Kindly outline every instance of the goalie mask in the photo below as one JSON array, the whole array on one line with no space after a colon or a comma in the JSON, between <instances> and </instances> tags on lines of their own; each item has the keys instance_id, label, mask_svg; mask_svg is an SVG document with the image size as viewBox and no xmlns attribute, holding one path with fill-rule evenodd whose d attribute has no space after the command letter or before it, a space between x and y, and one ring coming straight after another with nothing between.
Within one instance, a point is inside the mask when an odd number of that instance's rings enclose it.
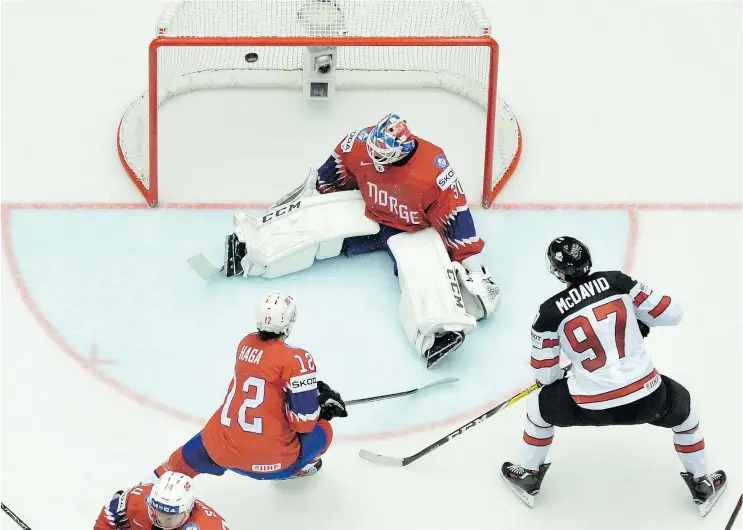
<instances>
[{"instance_id":1,"label":"goalie mask","mask_svg":"<svg viewBox=\"0 0 743 530\"><path fill-rule=\"evenodd\" d=\"M292 298L285 294L278 292L274 292L267 295L261 302L256 311L256 324L259 331L281 334L288 336L296 319L297 308Z\"/></svg>"},{"instance_id":2,"label":"goalie mask","mask_svg":"<svg viewBox=\"0 0 743 530\"><path fill-rule=\"evenodd\" d=\"M576 239L568 236L564 236L553 240L548 247L546 255L547 267L550 272L563 282L567 283L575 280L588 274L592 266L591 256L588 248L582 243Z\"/></svg>"},{"instance_id":3,"label":"goalie mask","mask_svg":"<svg viewBox=\"0 0 743 530\"><path fill-rule=\"evenodd\" d=\"M375 168L380 172L384 171L384 166L401 160L415 149L415 138L408 127L407 122L395 114L388 114L373 127L366 140L367 151L374 164Z\"/></svg>"}]
</instances>

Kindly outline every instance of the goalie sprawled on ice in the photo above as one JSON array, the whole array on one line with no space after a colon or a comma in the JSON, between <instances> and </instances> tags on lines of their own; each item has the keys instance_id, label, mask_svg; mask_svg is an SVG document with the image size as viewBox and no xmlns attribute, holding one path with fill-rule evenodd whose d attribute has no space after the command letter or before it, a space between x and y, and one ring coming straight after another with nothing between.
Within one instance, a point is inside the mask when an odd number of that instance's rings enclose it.
<instances>
[{"instance_id":1,"label":"goalie sprawled on ice","mask_svg":"<svg viewBox=\"0 0 743 530\"><path fill-rule=\"evenodd\" d=\"M260 276L274 278L310 267L315 259L354 255L385 249L392 253L402 292L399 312L406 335L430 367L462 344L466 334L474 330L477 320L490 316L498 306L501 294L480 257L484 243L477 235L462 187L442 149L412 134L405 120L391 113L373 126L349 133L337 146L325 163L317 170L312 170L304 183L272 206L268 213L257 219L243 213L235 215L235 233L227 236L224 271L225 276ZM198 270L198 259L191 263Z\"/></svg>"}]
</instances>

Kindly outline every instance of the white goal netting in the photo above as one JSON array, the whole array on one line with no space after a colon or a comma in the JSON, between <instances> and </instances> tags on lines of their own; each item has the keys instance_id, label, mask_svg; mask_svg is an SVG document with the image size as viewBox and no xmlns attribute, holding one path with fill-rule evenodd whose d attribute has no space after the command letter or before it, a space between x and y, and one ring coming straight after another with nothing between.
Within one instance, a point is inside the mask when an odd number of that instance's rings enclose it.
<instances>
[{"instance_id":1,"label":"white goal netting","mask_svg":"<svg viewBox=\"0 0 743 530\"><path fill-rule=\"evenodd\" d=\"M463 45L449 38L478 37L488 40L490 25L479 3L459 0L228 0L171 2L163 11L153 43L157 49L156 69L150 68L150 90L156 87L158 105L170 97L190 91L211 88L301 88L303 84L304 51L313 41L292 42L299 38L341 38L349 44L337 46L335 85L338 90L353 89L436 87L458 93L487 109L492 79L490 68L492 47L485 45ZM127 108L119 128L119 151L126 169L146 196L158 194L151 179L149 131L156 109L149 109L149 99L147 91ZM483 198L514 168L520 149L520 134L514 114L499 98L496 107L497 123L495 145L486 152L493 158L492 179L483 166ZM264 45L259 38L275 38L276 44ZM408 45L402 38L418 38L414 45ZM384 41L388 44L395 37L394 45L372 45ZM364 38L362 46L353 40Z\"/></svg>"}]
</instances>

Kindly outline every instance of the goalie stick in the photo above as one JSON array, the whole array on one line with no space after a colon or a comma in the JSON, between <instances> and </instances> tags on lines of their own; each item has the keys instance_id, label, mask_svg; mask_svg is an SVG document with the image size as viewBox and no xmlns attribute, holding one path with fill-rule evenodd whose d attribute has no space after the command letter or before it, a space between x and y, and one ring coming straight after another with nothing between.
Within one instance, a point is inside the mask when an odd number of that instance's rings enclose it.
<instances>
[{"instance_id":1,"label":"goalie stick","mask_svg":"<svg viewBox=\"0 0 743 530\"><path fill-rule=\"evenodd\" d=\"M420 387L400 392L376 396L345 401L347 406L389 399L411 395L430 388L441 385L455 382L459 380L457 377L447 377L432 382Z\"/></svg>"},{"instance_id":2,"label":"goalie stick","mask_svg":"<svg viewBox=\"0 0 743 530\"><path fill-rule=\"evenodd\" d=\"M515 403L540 387L536 383L507 400L501 403L442 438L418 452L410 456L402 458L380 455L363 449L359 451L359 456L364 459L377 464L389 466L406 466L445 444L456 437L494 415L501 410ZM569 371L573 364L568 364L564 369Z\"/></svg>"},{"instance_id":3,"label":"goalie stick","mask_svg":"<svg viewBox=\"0 0 743 530\"><path fill-rule=\"evenodd\" d=\"M205 257L203 253L199 253L187 259L189 264L198 275L204 279L209 279L216 275L224 270L224 265L219 268L213 266L209 260Z\"/></svg>"}]
</instances>

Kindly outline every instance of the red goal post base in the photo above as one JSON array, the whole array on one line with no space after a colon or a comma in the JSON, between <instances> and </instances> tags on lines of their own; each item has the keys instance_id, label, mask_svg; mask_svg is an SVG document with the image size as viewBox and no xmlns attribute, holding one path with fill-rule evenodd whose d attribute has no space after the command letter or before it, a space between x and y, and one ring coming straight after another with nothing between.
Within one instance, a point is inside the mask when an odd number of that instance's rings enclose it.
<instances>
[{"instance_id":1,"label":"red goal post base","mask_svg":"<svg viewBox=\"0 0 743 530\"><path fill-rule=\"evenodd\" d=\"M160 48L171 49L198 47L282 48L317 47L417 47L484 48L488 50L487 88L461 77L440 72L414 71L338 71L338 88L392 88L437 87L460 94L483 107L486 113L485 154L483 165L482 206L488 208L515 170L520 158L522 147L521 131L516 117L504 101L497 96L497 80L499 49L497 42L489 35L466 37L277 37L174 37L159 35L149 45L149 90L130 105L121 120L117 133L117 149L123 166L150 206L158 206L158 106L170 97L190 91L209 88L291 87L302 88L301 70L288 72L265 70L261 71L239 68L186 72L164 80L158 69Z\"/></svg>"}]
</instances>

